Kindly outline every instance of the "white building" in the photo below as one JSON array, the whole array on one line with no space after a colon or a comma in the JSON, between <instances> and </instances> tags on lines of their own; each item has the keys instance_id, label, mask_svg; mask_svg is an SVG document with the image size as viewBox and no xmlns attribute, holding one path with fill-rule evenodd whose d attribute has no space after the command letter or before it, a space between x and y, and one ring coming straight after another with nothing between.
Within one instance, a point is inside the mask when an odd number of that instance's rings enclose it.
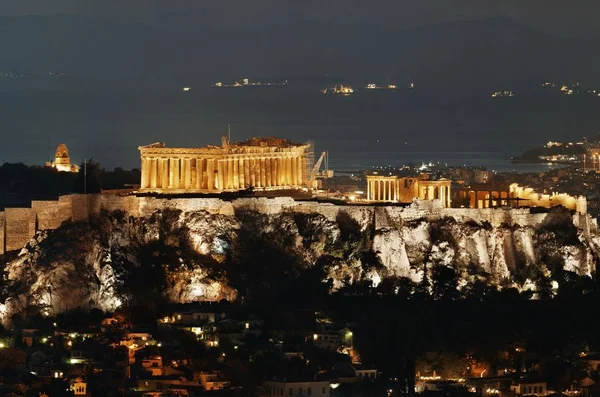
<instances>
[{"instance_id":1,"label":"white building","mask_svg":"<svg viewBox=\"0 0 600 397\"><path fill-rule=\"evenodd\" d=\"M263 389L261 393L261 397L281 396L290 397L330 397L331 391L331 386L329 381L319 381L315 380L309 381L288 381L284 379L279 381L265 381L263 385Z\"/></svg>"},{"instance_id":2,"label":"white building","mask_svg":"<svg viewBox=\"0 0 600 397\"><path fill-rule=\"evenodd\" d=\"M547 386L546 382L538 381L530 381L522 380L517 383L510 386L511 390L517 395L522 396L532 396L543 397L547 395Z\"/></svg>"}]
</instances>

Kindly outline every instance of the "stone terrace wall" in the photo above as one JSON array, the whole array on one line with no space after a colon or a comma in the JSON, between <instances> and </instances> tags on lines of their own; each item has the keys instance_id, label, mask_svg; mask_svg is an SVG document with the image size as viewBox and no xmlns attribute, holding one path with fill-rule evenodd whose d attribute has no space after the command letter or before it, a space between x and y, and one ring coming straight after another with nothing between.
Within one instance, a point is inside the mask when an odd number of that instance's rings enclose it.
<instances>
[{"instance_id":1,"label":"stone terrace wall","mask_svg":"<svg viewBox=\"0 0 600 397\"><path fill-rule=\"evenodd\" d=\"M37 216L37 228L40 230L52 230L58 228L62 223L70 220L72 215L72 205L69 196L61 196L58 201L32 201L31 207L35 212Z\"/></svg>"},{"instance_id":2,"label":"stone terrace wall","mask_svg":"<svg viewBox=\"0 0 600 397\"><path fill-rule=\"evenodd\" d=\"M38 230L52 230L60 227L63 223L83 221L98 215L102 211L122 211L127 215L133 217L146 217L158 210L205 211L212 214L232 216L241 211L254 211L271 215L286 212L309 213L319 213L334 222L341 215L349 217L364 227L372 227L376 229L386 229L398 227L403 223L421 219L434 220L449 216L460 222L489 222L494 228L505 224L536 227L546 220L547 213L532 214L528 209L493 209L443 208L439 200L427 201L415 201L409 206L392 206L342 205L313 201L297 201L288 197L266 198L242 198L227 202L217 198L174 198L174 199L103 194L101 195L70 195L60 197L58 201L33 201L31 208L7 208L4 212L0 212L0 254L23 248ZM588 233L592 230L597 230L597 224L587 215L579 214L574 221L575 225Z\"/></svg>"},{"instance_id":3,"label":"stone terrace wall","mask_svg":"<svg viewBox=\"0 0 600 397\"><path fill-rule=\"evenodd\" d=\"M34 209L28 208L6 208L4 212L5 216L5 251L19 250L24 247L35 234L36 232L36 213Z\"/></svg>"},{"instance_id":4,"label":"stone terrace wall","mask_svg":"<svg viewBox=\"0 0 600 397\"><path fill-rule=\"evenodd\" d=\"M74 194L59 197L58 201L32 201L31 208L6 208L4 212L0 212L0 255L10 251L20 250L25 246L38 230L54 230L66 222L77 221L86 221L91 216L99 214L102 202L101 195L88 195Z\"/></svg>"},{"instance_id":5,"label":"stone terrace wall","mask_svg":"<svg viewBox=\"0 0 600 397\"><path fill-rule=\"evenodd\" d=\"M1 213L0 211L0 254L4 254L6 250L5 249L5 214L3 210Z\"/></svg>"}]
</instances>

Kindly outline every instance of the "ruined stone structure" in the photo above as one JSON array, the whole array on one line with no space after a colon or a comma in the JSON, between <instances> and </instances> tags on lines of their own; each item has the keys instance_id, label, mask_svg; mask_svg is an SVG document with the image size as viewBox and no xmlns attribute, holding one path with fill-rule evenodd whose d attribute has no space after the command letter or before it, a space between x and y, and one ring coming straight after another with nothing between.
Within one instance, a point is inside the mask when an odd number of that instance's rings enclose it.
<instances>
[{"instance_id":1,"label":"ruined stone structure","mask_svg":"<svg viewBox=\"0 0 600 397\"><path fill-rule=\"evenodd\" d=\"M481 184L483 185L475 185L465 188L458 189L454 198L453 204L458 207L464 206L470 208L490 208L507 206L516 207L541 207L550 208L558 206L562 206L570 210L580 213L587 213L587 201L585 197L581 196L576 197L563 193L553 192L552 194L542 193L538 193L534 189L522 187L517 184L495 185Z\"/></svg>"},{"instance_id":2,"label":"ruined stone structure","mask_svg":"<svg viewBox=\"0 0 600 397\"><path fill-rule=\"evenodd\" d=\"M59 144L56 149L55 157L54 161L46 163L46 166L54 168L59 171L64 172L78 172L80 168L77 164L71 164L68 148L67 148L66 144Z\"/></svg>"},{"instance_id":3,"label":"ruined stone structure","mask_svg":"<svg viewBox=\"0 0 600 397\"><path fill-rule=\"evenodd\" d=\"M413 199L428 200L440 200L443 207L450 207L451 203L451 181L444 179L435 181L431 180L424 180L414 177L406 177L375 175L367 175L367 200L377 202L387 202L410 203Z\"/></svg>"},{"instance_id":4,"label":"ruined stone structure","mask_svg":"<svg viewBox=\"0 0 600 397\"><path fill-rule=\"evenodd\" d=\"M221 146L208 146L197 148L167 148L164 143L160 143L139 147L141 158L141 181L140 192L149 192L175 194L180 193L237 191L249 188L268 190L295 188L307 185L311 165L307 161L310 145L294 143L285 139L270 137L268 138L254 138L243 142L231 143L224 137Z\"/></svg>"}]
</instances>

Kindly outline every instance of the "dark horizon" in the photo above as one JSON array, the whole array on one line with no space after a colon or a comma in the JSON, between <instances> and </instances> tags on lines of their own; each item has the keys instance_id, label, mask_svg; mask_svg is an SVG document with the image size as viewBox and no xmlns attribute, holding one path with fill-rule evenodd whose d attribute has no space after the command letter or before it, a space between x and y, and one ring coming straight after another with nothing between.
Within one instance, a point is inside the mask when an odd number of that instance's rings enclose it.
<instances>
[{"instance_id":1,"label":"dark horizon","mask_svg":"<svg viewBox=\"0 0 600 397\"><path fill-rule=\"evenodd\" d=\"M594 97L568 98L540 93L540 84L548 80L570 85L579 82L587 89L600 89L600 56L596 51L600 38L593 22L600 11L599 4L582 9L583 1L568 7L550 7L547 2L455 2L431 1L415 4L380 0L374 3L343 2L283 4L270 0L248 3L237 0L205 2L182 1L173 6L158 2L75 1L64 0L48 4L42 1L29 0L0 6L0 104L1 126L7 137L0 152L0 162L44 163L58 143L67 143L77 161L92 157L108 168L138 166L137 146L163 140L171 146L200 146L217 142L230 123L242 139L254 136L275 135L303 141L313 138L320 149L332 152L332 166L350 168L413 161L453 161L467 153L478 162L505 160L549 140L576 140L599 133ZM358 88L369 82L402 86L415 82L415 95L390 97L357 95L344 101L320 96L319 89L345 82ZM289 88L257 92L216 92L210 86L218 81L241 79L289 79ZM513 90L518 96L490 103L490 93L499 90ZM191 93L180 92L183 86L192 86Z\"/></svg>"}]
</instances>

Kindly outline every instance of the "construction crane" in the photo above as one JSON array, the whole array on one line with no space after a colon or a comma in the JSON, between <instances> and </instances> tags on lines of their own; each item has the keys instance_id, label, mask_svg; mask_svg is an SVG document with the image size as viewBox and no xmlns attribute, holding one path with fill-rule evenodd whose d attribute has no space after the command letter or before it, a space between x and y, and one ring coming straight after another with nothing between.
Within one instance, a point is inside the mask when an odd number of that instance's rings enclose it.
<instances>
[{"instance_id":1,"label":"construction crane","mask_svg":"<svg viewBox=\"0 0 600 397\"><path fill-rule=\"evenodd\" d=\"M333 177L333 171L330 171L328 167L328 151L323 151L314 166L311 172L310 185L314 188L318 187L317 179L325 178L329 178ZM320 172L321 165L325 162L324 170Z\"/></svg>"}]
</instances>

